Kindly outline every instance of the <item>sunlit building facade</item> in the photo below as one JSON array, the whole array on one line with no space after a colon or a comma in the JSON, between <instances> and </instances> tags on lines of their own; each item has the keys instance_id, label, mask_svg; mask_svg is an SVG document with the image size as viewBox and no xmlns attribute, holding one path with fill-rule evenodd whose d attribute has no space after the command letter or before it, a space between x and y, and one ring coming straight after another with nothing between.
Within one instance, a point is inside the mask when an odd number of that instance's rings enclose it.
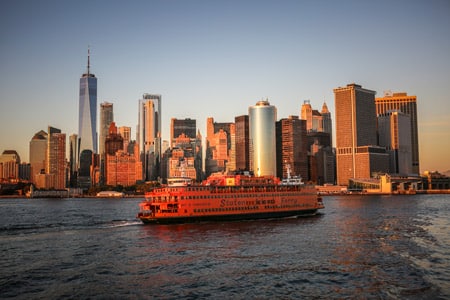
<instances>
[{"instance_id":1,"label":"sunlit building facade","mask_svg":"<svg viewBox=\"0 0 450 300\"><path fill-rule=\"evenodd\" d=\"M412 174L420 174L419 153L418 130L417 102L417 97L412 95L407 95L407 93L394 93L388 92L382 97L375 99L376 111L376 115L387 113L387 112L396 110L402 112L410 117L411 138L412 166Z\"/></svg>"},{"instance_id":2,"label":"sunlit building facade","mask_svg":"<svg viewBox=\"0 0 450 300\"><path fill-rule=\"evenodd\" d=\"M336 120L336 151L337 185L348 185L351 178L370 178L376 172L383 172L385 173L389 171L389 157L384 148L377 146L377 125L375 105L375 91L364 89L359 85L352 83L345 87L341 87L334 89L335 98Z\"/></svg>"},{"instance_id":3,"label":"sunlit building facade","mask_svg":"<svg viewBox=\"0 0 450 300\"><path fill-rule=\"evenodd\" d=\"M44 187L48 189L52 188L57 189L62 189L66 188L66 135L59 129L54 128L49 126L48 131L47 152L45 164L45 173L52 176L52 181L50 186Z\"/></svg>"},{"instance_id":4,"label":"sunlit building facade","mask_svg":"<svg viewBox=\"0 0 450 300\"><path fill-rule=\"evenodd\" d=\"M251 154L250 157L251 161L252 171L258 176L272 175L276 176L277 172L276 167L276 131L275 127L277 115L277 110L275 106L270 105L268 100L257 101L256 105L249 107L249 130Z\"/></svg>"},{"instance_id":5,"label":"sunlit building facade","mask_svg":"<svg viewBox=\"0 0 450 300\"><path fill-rule=\"evenodd\" d=\"M301 119L297 116L289 116L288 118L284 118L276 122L277 170L277 176L280 178L287 178L287 171L289 168L291 175L300 176L305 180L308 178L308 157L306 121Z\"/></svg>"},{"instance_id":6,"label":"sunlit building facade","mask_svg":"<svg viewBox=\"0 0 450 300\"><path fill-rule=\"evenodd\" d=\"M230 161L230 155L232 146L231 135L231 127L235 125L230 122L215 122L212 117L207 117L207 127L205 159L205 170L206 176L216 172L222 172L228 169L226 164Z\"/></svg>"},{"instance_id":7,"label":"sunlit building facade","mask_svg":"<svg viewBox=\"0 0 450 300\"><path fill-rule=\"evenodd\" d=\"M0 181L18 180L19 178L19 164L21 163L19 154L14 150L4 150L2 154L0 156Z\"/></svg>"},{"instance_id":8,"label":"sunlit building facade","mask_svg":"<svg viewBox=\"0 0 450 300\"><path fill-rule=\"evenodd\" d=\"M143 166L142 177L145 180L157 180L160 176L161 144L161 95L149 94L144 94L143 97L139 102L139 118L137 138L138 144L140 148L140 157Z\"/></svg>"},{"instance_id":9,"label":"sunlit building facade","mask_svg":"<svg viewBox=\"0 0 450 300\"><path fill-rule=\"evenodd\" d=\"M35 176L40 173L45 171L45 163L47 147L47 133L42 130L38 131L32 138L29 145L29 155L31 170L31 181L35 184Z\"/></svg>"},{"instance_id":10,"label":"sunlit building facade","mask_svg":"<svg viewBox=\"0 0 450 300\"><path fill-rule=\"evenodd\" d=\"M390 157L390 173L404 175L412 174L413 163L412 165L411 125L410 117L402 112L396 111L391 111L378 115L378 123L379 145L385 147Z\"/></svg>"}]
</instances>

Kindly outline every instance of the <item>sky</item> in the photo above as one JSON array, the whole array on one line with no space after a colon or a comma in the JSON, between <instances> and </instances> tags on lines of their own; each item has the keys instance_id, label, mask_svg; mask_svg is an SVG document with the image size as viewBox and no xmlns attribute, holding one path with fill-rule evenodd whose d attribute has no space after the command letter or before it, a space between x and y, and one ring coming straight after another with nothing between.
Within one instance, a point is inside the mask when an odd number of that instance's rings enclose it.
<instances>
[{"instance_id":1,"label":"sky","mask_svg":"<svg viewBox=\"0 0 450 300\"><path fill-rule=\"evenodd\" d=\"M216 122L234 122L234 117L248 113L248 108L264 98L277 107L277 119L299 114L304 101L309 100L313 108L320 110L325 101L335 121L333 89L353 82L375 91L381 98L385 91L402 92L417 96L421 171L450 171L450 92L450 0L389 0L247 1L148 0L144 1L49 1L1 0L0 5L0 150L17 150L23 162L29 162L29 143L34 134L51 126L61 129L68 136L78 132L79 79L86 70L88 46L91 53L91 71L98 79L98 105L106 101L114 104L114 120L118 126L130 126L135 137L138 118L138 102L144 93L162 94L162 109L163 139L170 139L170 118L194 118L202 135L206 136L206 117L213 117Z\"/></svg>"}]
</instances>

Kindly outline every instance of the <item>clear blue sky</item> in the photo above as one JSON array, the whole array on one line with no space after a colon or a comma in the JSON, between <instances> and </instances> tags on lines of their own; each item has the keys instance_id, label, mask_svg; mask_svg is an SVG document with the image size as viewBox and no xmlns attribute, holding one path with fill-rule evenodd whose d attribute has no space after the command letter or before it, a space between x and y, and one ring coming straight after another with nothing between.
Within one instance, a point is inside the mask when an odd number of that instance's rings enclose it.
<instances>
[{"instance_id":1,"label":"clear blue sky","mask_svg":"<svg viewBox=\"0 0 450 300\"><path fill-rule=\"evenodd\" d=\"M202 134L206 136L205 119L211 115L217 122L232 122L236 116L248 113L248 107L265 97L278 108L278 119L292 115L298 115L303 101L309 99L314 109L320 109L325 100L335 120L333 88L355 82L382 95L387 89L418 96L419 135L421 170L450 170L450 91L450 0L416 1L412 0L378 1L183 1L44 1L2 0L0 6L0 150L16 149L24 162L29 160L29 141L35 133L49 125L59 128L68 135L77 133L79 78L86 68L88 44L91 49L91 69L98 79L98 104L105 101L114 103L114 117L118 126L130 126L135 137L138 111L138 100L144 92L162 94L163 126L163 139L169 139L170 117L195 119Z\"/></svg>"}]
</instances>

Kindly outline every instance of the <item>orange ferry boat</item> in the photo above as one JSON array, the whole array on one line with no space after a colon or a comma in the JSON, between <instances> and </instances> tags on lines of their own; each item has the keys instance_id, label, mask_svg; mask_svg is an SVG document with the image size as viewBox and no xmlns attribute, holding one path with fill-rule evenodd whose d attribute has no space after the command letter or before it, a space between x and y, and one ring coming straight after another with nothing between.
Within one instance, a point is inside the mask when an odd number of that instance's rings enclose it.
<instances>
[{"instance_id":1,"label":"orange ferry boat","mask_svg":"<svg viewBox=\"0 0 450 300\"><path fill-rule=\"evenodd\" d=\"M200 185L192 185L190 180L185 178L178 179L166 186L156 188L144 195L146 199L139 204L140 210L137 216L143 223L154 223L159 224L210 221L241 220L277 218L316 214L318 209L324 209L322 200L314 186L301 183L300 179L289 178L285 180L280 180L276 177L272 176L255 177L246 173L230 175L212 175Z\"/></svg>"}]
</instances>

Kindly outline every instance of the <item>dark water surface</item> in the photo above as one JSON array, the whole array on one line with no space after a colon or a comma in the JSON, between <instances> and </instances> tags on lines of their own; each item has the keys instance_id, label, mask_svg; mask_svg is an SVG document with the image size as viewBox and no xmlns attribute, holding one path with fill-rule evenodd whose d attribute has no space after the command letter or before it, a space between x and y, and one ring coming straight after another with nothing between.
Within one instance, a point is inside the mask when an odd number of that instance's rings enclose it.
<instances>
[{"instance_id":1,"label":"dark water surface","mask_svg":"<svg viewBox=\"0 0 450 300\"><path fill-rule=\"evenodd\" d=\"M325 208L320 215L308 218L220 223L172 225L144 225L135 219L140 199L0 199L0 298L39 299L159 299L298 299L345 298L368 299L450 299L450 195L417 195L413 196L366 196L324 197Z\"/></svg>"}]
</instances>

